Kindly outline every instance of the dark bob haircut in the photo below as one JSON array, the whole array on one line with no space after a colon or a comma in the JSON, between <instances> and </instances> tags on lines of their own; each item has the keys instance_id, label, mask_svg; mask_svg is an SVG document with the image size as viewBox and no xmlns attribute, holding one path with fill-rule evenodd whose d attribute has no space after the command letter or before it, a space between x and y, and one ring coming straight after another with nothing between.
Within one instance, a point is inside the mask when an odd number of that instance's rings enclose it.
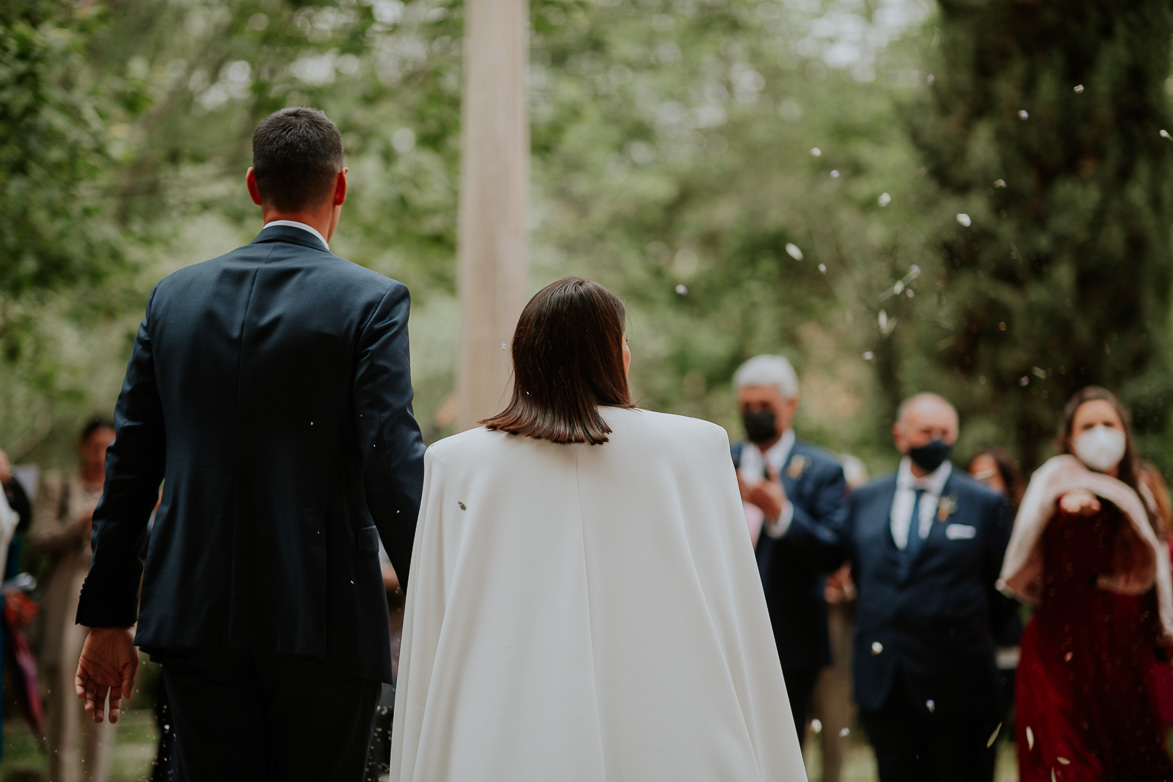
<instances>
[{"instance_id":1,"label":"dark bob haircut","mask_svg":"<svg viewBox=\"0 0 1173 782\"><path fill-rule=\"evenodd\" d=\"M623 356L626 311L620 298L600 284L578 277L569 277L546 286L532 298L521 313L512 341L513 383L512 399L503 411L481 423L489 429L560 443L606 443L611 430L597 408L601 406L632 408Z\"/></svg>"},{"instance_id":2,"label":"dark bob haircut","mask_svg":"<svg viewBox=\"0 0 1173 782\"><path fill-rule=\"evenodd\" d=\"M319 109L296 107L279 110L262 121L255 129L252 140L254 176L262 202L284 212L295 212L318 205L332 195L337 177L343 166L343 148L340 132L334 123Z\"/></svg>"}]
</instances>

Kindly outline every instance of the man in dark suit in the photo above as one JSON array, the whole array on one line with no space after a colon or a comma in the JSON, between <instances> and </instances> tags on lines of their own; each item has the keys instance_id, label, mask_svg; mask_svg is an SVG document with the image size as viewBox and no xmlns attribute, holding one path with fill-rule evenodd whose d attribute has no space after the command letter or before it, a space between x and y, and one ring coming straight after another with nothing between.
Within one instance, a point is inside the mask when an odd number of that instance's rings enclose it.
<instances>
[{"instance_id":1,"label":"man in dark suit","mask_svg":"<svg viewBox=\"0 0 1173 782\"><path fill-rule=\"evenodd\" d=\"M423 443L413 414L408 349L409 294L404 285L332 255L327 243L337 225L347 186L339 130L320 111L296 107L277 112L257 125L246 185L266 224L254 242L216 259L179 270L155 286L139 329L116 410L116 440L108 449L106 491L93 517L92 564L81 594L76 621L90 628L77 673L77 690L98 722L109 697L110 721L117 721L121 698L130 696L137 660L135 642L161 662L172 711L181 780L361 780L381 683L391 680L391 652L379 553L381 539L402 582L406 583L422 483ZM141 540L164 478L162 499L142 566L139 556Z\"/></svg>"},{"instance_id":2,"label":"man in dark suit","mask_svg":"<svg viewBox=\"0 0 1173 782\"><path fill-rule=\"evenodd\" d=\"M821 669L831 664L827 606L824 594L825 574L835 569L841 557L841 539L848 506L846 482L840 465L829 453L796 438L792 426L798 403L797 377L788 361L780 356L760 355L744 363L734 375L739 407L749 442L733 445L733 456L748 517L761 524L755 551L800 744L803 740L813 706L814 689Z\"/></svg>"},{"instance_id":3,"label":"man in dark suit","mask_svg":"<svg viewBox=\"0 0 1173 782\"><path fill-rule=\"evenodd\" d=\"M995 757L991 737L997 727L1000 706L994 635L1013 607L994 591L1013 520L1005 500L953 467L948 458L958 435L958 416L952 405L938 395L920 394L902 403L892 430L897 449L903 454L897 473L876 479L853 493L847 527L847 543L858 593L853 673L861 720L874 746L881 782L992 781Z\"/></svg>"}]
</instances>

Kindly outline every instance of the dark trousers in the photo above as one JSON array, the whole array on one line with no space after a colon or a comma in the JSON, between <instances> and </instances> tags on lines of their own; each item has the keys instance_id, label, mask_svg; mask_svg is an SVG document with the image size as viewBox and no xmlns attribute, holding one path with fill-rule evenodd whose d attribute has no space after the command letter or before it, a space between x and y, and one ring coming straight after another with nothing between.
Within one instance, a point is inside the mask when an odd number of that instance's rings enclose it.
<instances>
[{"instance_id":1,"label":"dark trousers","mask_svg":"<svg viewBox=\"0 0 1173 782\"><path fill-rule=\"evenodd\" d=\"M813 709L814 693L821 668L795 668L783 670L784 677L791 709L801 747L804 743L807 727L811 719Z\"/></svg>"},{"instance_id":2,"label":"dark trousers","mask_svg":"<svg viewBox=\"0 0 1173 782\"><path fill-rule=\"evenodd\" d=\"M362 782L381 684L329 671L320 661L284 655L260 654L240 650L172 651L162 653L164 682L170 702L179 782L295 782L304 781Z\"/></svg>"},{"instance_id":3,"label":"dark trousers","mask_svg":"<svg viewBox=\"0 0 1173 782\"><path fill-rule=\"evenodd\" d=\"M993 702L988 709L972 712L929 711L924 703L914 704L903 686L902 677L898 675L890 696L882 708L876 711L860 711L860 720L869 735L877 760L880 782L993 782L996 753L989 740L997 725L997 706Z\"/></svg>"}]
</instances>

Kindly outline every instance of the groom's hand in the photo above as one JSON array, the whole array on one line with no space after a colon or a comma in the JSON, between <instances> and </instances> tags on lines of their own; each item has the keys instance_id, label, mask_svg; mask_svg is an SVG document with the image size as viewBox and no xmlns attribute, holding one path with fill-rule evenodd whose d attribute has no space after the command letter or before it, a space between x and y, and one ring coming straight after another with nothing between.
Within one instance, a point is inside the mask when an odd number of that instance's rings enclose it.
<instances>
[{"instance_id":1,"label":"groom's hand","mask_svg":"<svg viewBox=\"0 0 1173 782\"><path fill-rule=\"evenodd\" d=\"M75 690L78 697L83 699L85 711L91 715L95 723L102 723L108 699L110 723L118 723L122 698L131 698L134 679L139 660L138 652L134 645L134 632L132 628L92 628L87 636L81 654L75 680Z\"/></svg>"}]
</instances>

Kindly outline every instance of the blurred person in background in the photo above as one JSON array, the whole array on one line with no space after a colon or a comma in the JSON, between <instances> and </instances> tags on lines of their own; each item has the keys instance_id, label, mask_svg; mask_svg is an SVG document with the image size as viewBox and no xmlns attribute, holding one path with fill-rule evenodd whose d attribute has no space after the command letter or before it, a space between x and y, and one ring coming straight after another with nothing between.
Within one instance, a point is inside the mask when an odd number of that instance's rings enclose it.
<instances>
[{"instance_id":1,"label":"blurred person in background","mask_svg":"<svg viewBox=\"0 0 1173 782\"><path fill-rule=\"evenodd\" d=\"M824 593L828 608L829 636L832 654L832 664L821 671L816 685L813 713L819 728L819 744L822 754L821 782L838 782L842 775L847 739L855 716L851 696L851 673L856 593L849 565L844 565L826 578ZM839 458L849 492L863 485L868 481L867 467L858 457L842 453Z\"/></svg>"},{"instance_id":2,"label":"blurred person in background","mask_svg":"<svg viewBox=\"0 0 1173 782\"><path fill-rule=\"evenodd\" d=\"M832 663L823 578L837 566L847 508L847 488L842 468L832 454L797 438L792 425L799 401L798 379L790 363L782 356L760 355L746 361L733 375L739 410L748 441L732 445L732 457L737 470L739 487L751 532L760 527L755 543L757 561L800 744L804 739L813 708L815 686L821 671Z\"/></svg>"},{"instance_id":3,"label":"blurred person in background","mask_svg":"<svg viewBox=\"0 0 1173 782\"><path fill-rule=\"evenodd\" d=\"M106 418L95 417L84 426L78 441L80 467L73 475L46 474L38 495L34 523L29 536L29 549L49 559L42 608L43 634L40 659L46 689L48 718L47 737L50 781L75 782L82 780L102 782L108 778L115 727L110 724L93 724L74 694L74 675L87 630L74 622L81 586L89 567L92 515L104 488L106 449L114 439L114 424Z\"/></svg>"},{"instance_id":4,"label":"blurred person in background","mask_svg":"<svg viewBox=\"0 0 1173 782\"><path fill-rule=\"evenodd\" d=\"M1004 497L1010 505L1012 513L1016 514L1025 489L1025 481L1018 463L1007 450L997 447L987 447L977 452L970 460L968 471L976 480ZM1005 611L1007 618L997 637L996 661L999 677L999 686L1003 704L1002 712L1004 724L1013 708L1016 679L1016 672L1020 656L1020 643L1024 628L1024 623L1018 606L1011 606ZM1012 738L1011 731L1003 730L1008 740Z\"/></svg>"},{"instance_id":5,"label":"blurred person in background","mask_svg":"<svg viewBox=\"0 0 1173 782\"><path fill-rule=\"evenodd\" d=\"M1173 586L1170 582L1169 553L1157 513L1146 506L1127 417L1116 397L1101 387L1088 387L1075 394L1064 409L1057 444L1058 453L1033 475L1023 499L1002 570L1002 590L1038 607L1024 632L1017 687L1017 754L1021 782L1048 782L1052 779L1173 781L1173 770L1159 723L1153 679L1157 645L1173 639Z\"/></svg>"},{"instance_id":6,"label":"blurred person in background","mask_svg":"<svg viewBox=\"0 0 1173 782\"><path fill-rule=\"evenodd\" d=\"M949 402L936 394L917 394L900 405L892 431L897 450L903 455L896 473L876 479L852 493L846 540L858 597L853 665L854 688L861 718L875 752L881 782L992 782L996 755L989 738L997 726L1000 711L994 641L1009 604L996 593L995 587L1012 520L1006 501L953 466L949 458L959 432L958 412Z\"/></svg>"},{"instance_id":7,"label":"blurred person in background","mask_svg":"<svg viewBox=\"0 0 1173 782\"><path fill-rule=\"evenodd\" d=\"M0 450L0 581L6 581L17 574L21 549L20 537L31 523L31 515L27 494L14 475L8 458L4 451ZM12 633L4 616L0 616L0 622L4 623L3 631L0 635L0 704L6 704L9 699L3 688L5 677L3 663L7 653L5 636ZM3 743L2 720L0 720L0 761L3 757ZM6 599L6 595L0 594L0 600Z\"/></svg>"}]
</instances>

